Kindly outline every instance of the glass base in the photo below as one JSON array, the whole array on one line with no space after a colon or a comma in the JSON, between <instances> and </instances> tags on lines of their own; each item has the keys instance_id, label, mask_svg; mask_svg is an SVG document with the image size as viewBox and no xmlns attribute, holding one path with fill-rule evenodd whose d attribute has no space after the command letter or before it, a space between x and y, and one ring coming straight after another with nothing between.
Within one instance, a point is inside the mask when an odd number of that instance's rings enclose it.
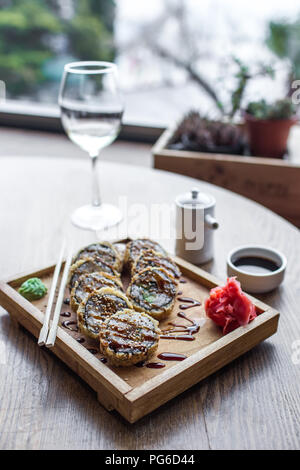
<instances>
[{"instance_id":1,"label":"glass base","mask_svg":"<svg viewBox=\"0 0 300 470\"><path fill-rule=\"evenodd\" d=\"M86 205L79 208L74 211L71 216L71 220L74 225L80 228L88 230L103 230L118 224L123 218L121 211L117 207L110 204L102 204L99 207L90 205Z\"/></svg>"}]
</instances>

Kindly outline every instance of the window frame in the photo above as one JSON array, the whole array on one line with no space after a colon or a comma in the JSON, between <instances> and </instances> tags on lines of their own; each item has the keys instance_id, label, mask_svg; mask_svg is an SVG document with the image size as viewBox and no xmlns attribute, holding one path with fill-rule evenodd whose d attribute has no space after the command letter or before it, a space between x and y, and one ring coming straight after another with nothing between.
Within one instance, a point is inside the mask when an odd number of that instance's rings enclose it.
<instances>
[{"instance_id":1,"label":"window frame","mask_svg":"<svg viewBox=\"0 0 300 470\"><path fill-rule=\"evenodd\" d=\"M58 106L28 102L24 102L16 100L8 100L0 102L0 126L7 127L12 127L33 130L60 133L64 133L60 117L60 112ZM149 143L154 143L166 128L162 126L141 124L136 122L130 122L124 121L122 125L121 131L118 138L124 140Z\"/></svg>"}]
</instances>

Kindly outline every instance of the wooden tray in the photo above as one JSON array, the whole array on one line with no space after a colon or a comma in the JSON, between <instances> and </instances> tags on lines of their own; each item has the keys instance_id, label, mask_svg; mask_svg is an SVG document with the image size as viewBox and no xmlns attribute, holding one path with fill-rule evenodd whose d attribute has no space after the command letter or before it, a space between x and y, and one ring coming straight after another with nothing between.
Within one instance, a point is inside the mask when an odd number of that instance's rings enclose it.
<instances>
[{"instance_id":1,"label":"wooden tray","mask_svg":"<svg viewBox=\"0 0 300 470\"><path fill-rule=\"evenodd\" d=\"M195 336L195 341L184 341L160 339L158 352L175 352L185 354L188 358L180 362L166 361L166 366L161 369L152 369L145 367L113 368L102 362L100 353L93 354L88 349L98 349L97 342L86 338L81 345L76 339L84 337L80 332L67 330L61 323L65 320L75 320L75 314L68 318L62 316L55 345L52 352L64 362L96 391L99 402L108 410L116 410L125 418L132 423L216 371L276 332L280 313L252 297L260 315L246 327L241 327L223 337L220 329L208 318ZM43 269L0 282L0 303L13 318L38 338L47 302L47 297L30 303L16 291L20 284L30 277L40 277L49 288L55 266L50 266ZM214 276L178 258L175 258L187 283L180 283L179 288L183 296L192 297L203 302L208 295L210 289L221 284ZM203 305L185 311L190 318L205 317ZM184 319L178 319L177 314L179 309L177 300L171 317L160 324L160 328L165 328L168 322L176 318L177 323L186 323ZM62 313L72 311L68 305L63 305ZM65 296L69 297L67 290Z\"/></svg>"}]
</instances>

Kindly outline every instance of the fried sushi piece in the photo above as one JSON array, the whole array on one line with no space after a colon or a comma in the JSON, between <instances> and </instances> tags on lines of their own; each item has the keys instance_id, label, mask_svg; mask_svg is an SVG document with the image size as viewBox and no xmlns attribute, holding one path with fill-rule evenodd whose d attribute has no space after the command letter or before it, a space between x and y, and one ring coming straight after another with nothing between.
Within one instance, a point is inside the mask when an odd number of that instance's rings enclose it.
<instances>
[{"instance_id":1,"label":"fried sushi piece","mask_svg":"<svg viewBox=\"0 0 300 470\"><path fill-rule=\"evenodd\" d=\"M150 249L155 251L163 255L163 256L167 256L167 253L161 245L157 242L153 241L149 239L137 239L131 241L127 243L124 256L124 263L131 269L133 264L140 255L142 251L148 250Z\"/></svg>"},{"instance_id":2,"label":"fried sushi piece","mask_svg":"<svg viewBox=\"0 0 300 470\"><path fill-rule=\"evenodd\" d=\"M108 265L115 270L119 272L122 270L122 260L120 255L118 251L114 245L106 241L101 241L103 242L94 243L87 246L81 249L77 254L74 259L74 263L80 259L86 258L99 259Z\"/></svg>"},{"instance_id":3,"label":"fried sushi piece","mask_svg":"<svg viewBox=\"0 0 300 470\"><path fill-rule=\"evenodd\" d=\"M99 338L100 340L100 350L106 357L110 364L117 366L130 366L139 362L149 359L157 350L160 332L157 321L147 314L128 309L126 309L121 312L117 312L111 316L101 325Z\"/></svg>"},{"instance_id":4,"label":"fried sushi piece","mask_svg":"<svg viewBox=\"0 0 300 470\"><path fill-rule=\"evenodd\" d=\"M99 272L105 272L113 276L119 277L119 273L107 264L99 259L85 258L80 259L70 267L68 278L68 284L71 290L74 287L76 282L82 274L86 273Z\"/></svg>"},{"instance_id":5,"label":"fried sushi piece","mask_svg":"<svg viewBox=\"0 0 300 470\"><path fill-rule=\"evenodd\" d=\"M127 290L127 295L136 310L145 312L159 320L167 316L171 313L175 302L176 290L176 281L164 268L148 267L135 275L132 279Z\"/></svg>"},{"instance_id":6,"label":"fried sushi piece","mask_svg":"<svg viewBox=\"0 0 300 470\"><path fill-rule=\"evenodd\" d=\"M177 279L181 276L181 272L175 262L171 258L167 256L163 256L163 255L153 250L149 250L142 252L135 262L132 267L131 275L133 276L144 269L148 267L161 267L165 269L175 278Z\"/></svg>"},{"instance_id":7,"label":"fried sushi piece","mask_svg":"<svg viewBox=\"0 0 300 470\"><path fill-rule=\"evenodd\" d=\"M117 243L113 243L113 245L119 256L121 264L121 271L123 268L124 262L124 258L126 246L126 244L121 242L115 242Z\"/></svg>"},{"instance_id":8,"label":"fried sushi piece","mask_svg":"<svg viewBox=\"0 0 300 470\"><path fill-rule=\"evenodd\" d=\"M80 331L97 340L99 333L99 328L106 319L118 311L121 311L125 309L130 309L133 307L125 294L116 289L108 287L104 287L97 291L92 292L79 306L77 312L77 321Z\"/></svg>"},{"instance_id":9,"label":"fried sushi piece","mask_svg":"<svg viewBox=\"0 0 300 470\"><path fill-rule=\"evenodd\" d=\"M79 304L87 298L89 294L104 287L111 287L121 291L123 290L123 287L120 278L116 277L104 272L93 272L91 273L85 273L80 275L74 286L71 291L70 298L70 303L72 308L76 313L79 306Z\"/></svg>"}]
</instances>

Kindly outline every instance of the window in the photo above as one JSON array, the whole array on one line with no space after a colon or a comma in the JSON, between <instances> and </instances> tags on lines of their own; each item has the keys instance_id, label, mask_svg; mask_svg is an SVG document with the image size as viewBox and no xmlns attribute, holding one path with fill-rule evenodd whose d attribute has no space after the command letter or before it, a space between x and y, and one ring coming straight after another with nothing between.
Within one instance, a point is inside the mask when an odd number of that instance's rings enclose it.
<instances>
[{"instance_id":1,"label":"window","mask_svg":"<svg viewBox=\"0 0 300 470\"><path fill-rule=\"evenodd\" d=\"M300 7L296 0L260 2L229 0L152 0L148 2L136 0L0 0L0 80L5 81L7 99L6 103L1 102L2 115L1 122L12 123L24 123L25 118L33 124L35 116L39 116L41 126L57 128L58 124L57 93L64 63L75 60L114 60L119 64L121 84L126 101L125 123L156 128L162 128L177 119L188 109L198 108L204 113L218 113L218 101L226 102L236 73L233 58L237 58L255 67L259 63L275 64L277 71L271 86L264 86L264 81L270 78L259 78L249 89L249 93L256 97L264 93L265 98L282 95L286 86L287 74L286 57L277 57L267 40L270 29L270 21L296 21L300 12ZM300 50L300 36L293 45L294 50Z\"/></svg>"}]
</instances>

